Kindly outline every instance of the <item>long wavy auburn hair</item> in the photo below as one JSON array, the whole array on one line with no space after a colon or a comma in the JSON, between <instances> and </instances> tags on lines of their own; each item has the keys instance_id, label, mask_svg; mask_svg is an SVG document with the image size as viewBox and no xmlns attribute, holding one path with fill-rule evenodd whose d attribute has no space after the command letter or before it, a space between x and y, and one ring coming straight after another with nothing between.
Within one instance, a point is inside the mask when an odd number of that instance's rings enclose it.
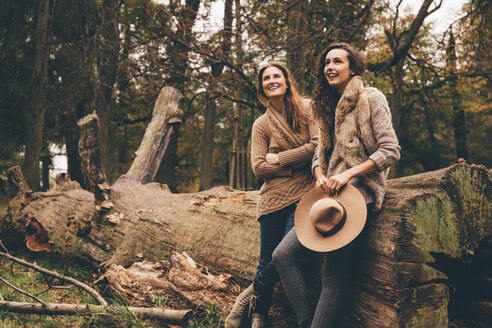
<instances>
[{"instance_id":1,"label":"long wavy auburn hair","mask_svg":"<svg viewBox=\"0 0 492 328\"><path fill-rule=\"evenodd\" d=\"M275 67L281 70L286 81L287 89L284 97L286 116L288 124L290 125L293 131L298 132L301 124L305 124L307 121L307 116L303 109L302 104L303 98L298 91L297 83L292 77L290 71L282 63L275 61L271 61L261 67L257 76L257 96L259 101L265 106L269 104L269 99L264 92L262 82L263 74L266 69L270 67Z\"/></svg>"},{"instance_id":2,"label":"long wavy auburn hair","mask_svg":"<svg viewBox=\"0 0 492 328\"><path fill-rule=\"evenodd\" d=\"M349 67L355 73L353 74L362 76L366 69L366 59L359 51L351 45L346 43L338 42L329 45L320 55L317 62L316 73L316 86L313 92L311 104L313 111L314 117L320 119L331 122L334 118L337 104L341 96L335 87L329 85L324 72L326 55L333 49L345 49L348 53Z\"/></svg>"}]
</instances>

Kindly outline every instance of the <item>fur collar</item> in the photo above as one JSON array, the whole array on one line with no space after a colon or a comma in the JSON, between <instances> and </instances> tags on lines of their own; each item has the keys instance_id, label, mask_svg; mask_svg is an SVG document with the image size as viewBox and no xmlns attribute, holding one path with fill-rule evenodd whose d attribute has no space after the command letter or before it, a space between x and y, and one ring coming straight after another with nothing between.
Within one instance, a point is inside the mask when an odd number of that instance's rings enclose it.
<instances>
[{"instance_id":1,"label":"fur collar","mask_svg":"<svg viewBox=\"0 0 492 328\"><path fill-rule=\"evenodd\" d=\"M364 88L361 76L353 76L347 85L337 105L335 113L335 133L338 134L340 127L344 120L347 114L351 112L355 107L360 94L364 89Z\"/></svg>"}]
</instances>

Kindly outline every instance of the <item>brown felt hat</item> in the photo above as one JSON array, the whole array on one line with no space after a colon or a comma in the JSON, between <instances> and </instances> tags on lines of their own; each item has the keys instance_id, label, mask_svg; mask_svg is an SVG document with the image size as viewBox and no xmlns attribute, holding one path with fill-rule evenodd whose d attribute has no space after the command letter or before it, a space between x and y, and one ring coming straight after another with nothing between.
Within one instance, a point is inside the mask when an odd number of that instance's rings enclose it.
<instances>
[{"instance_id":1,"label":"brown felt hat","mask_svg":"<svg viewBox=\"0 0 492 328\"><path fill-rule=\"evenodd\" d=\"M347 184L338 194L338 196L330 196L323 191L318 185L303 196L298 205L295 214L295 228L298 238L302 245L312 250L319 252L326 252L338 249L348 244L360 234L364 227L367 216L367 209L365 201L362 195L354 186Z\"/></svg>"}]
</instances>

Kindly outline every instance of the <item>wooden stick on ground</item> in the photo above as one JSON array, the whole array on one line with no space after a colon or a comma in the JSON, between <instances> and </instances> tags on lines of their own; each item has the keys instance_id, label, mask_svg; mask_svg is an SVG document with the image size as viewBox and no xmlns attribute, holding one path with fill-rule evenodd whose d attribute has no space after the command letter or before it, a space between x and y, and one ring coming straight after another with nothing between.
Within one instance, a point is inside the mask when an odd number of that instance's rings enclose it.
<instances>
[{"instance_id":1,"label":"wooden stick on ground","mask_svg":"<svg viewBox=\"0 0 492 328\"><path fill-rule=\"evenodd\" d=\"M54 277L61 280L66 281L80 288L90 294L97 302L103 306L107 306L108 304L106 300L95 290L89 286L73 278L65 276L50 270L43 268L31 263L15 257L11 255L4 252L0 252L0 256L25 266L33 269L37 271Z\"/></svg>"},{"instance_id":2,"label":"wooden stick on ground","mask_svg":"<svg viewBox=\"0 0 492 328\"><path fill-rule=\"evenodd\" d=\"M21 302L17 302L0 300L0 309L11 312L29 314L66 315L107 312L113 309L118 309L118 307L87 304L46 303L42 304ZM126 309L141 318L150 319L162 320L169 324L180 325L184 325L191 317L193 312L190 310L176 310L160 308L127 307Z\"/></svg>"}]
</instances>

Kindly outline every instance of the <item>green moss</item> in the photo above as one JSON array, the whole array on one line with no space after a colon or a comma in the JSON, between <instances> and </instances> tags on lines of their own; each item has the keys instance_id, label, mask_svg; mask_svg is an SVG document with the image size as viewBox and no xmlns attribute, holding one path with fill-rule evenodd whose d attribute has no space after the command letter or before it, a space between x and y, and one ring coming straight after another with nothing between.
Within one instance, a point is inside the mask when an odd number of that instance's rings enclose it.
<instances>
[{"instance_id":1,"label":"green moss","mask_svg":"<svg viewBox=\"0 0 492 328\"><path fill-rule=\"evenodd\" d=\"M415 204L407 209L406 218L414 228L416 237L415 241L416 245L426 253L431 252L443 252L450 255L458 257L461 253L461 249L458 230L455 217L449 199L440 200L439 198L430 196L416 200Z\"/></svg>"},{"instance_id":2,"label":"green moss","mask_svg":"<svg viewBox=\"0 0 492 328\"><path fill-rule=\"evenodd\" d=\"M466 241L470 248L474 248L483 236L492 233L492 220L489 219L492 217L492 192L489 181L484 171L475 168L461 167L451 172L446 183L448 195L452 199L455 206L455 210L462 224L464 232L469 236Z\"/></svg>"}]
</instances>

